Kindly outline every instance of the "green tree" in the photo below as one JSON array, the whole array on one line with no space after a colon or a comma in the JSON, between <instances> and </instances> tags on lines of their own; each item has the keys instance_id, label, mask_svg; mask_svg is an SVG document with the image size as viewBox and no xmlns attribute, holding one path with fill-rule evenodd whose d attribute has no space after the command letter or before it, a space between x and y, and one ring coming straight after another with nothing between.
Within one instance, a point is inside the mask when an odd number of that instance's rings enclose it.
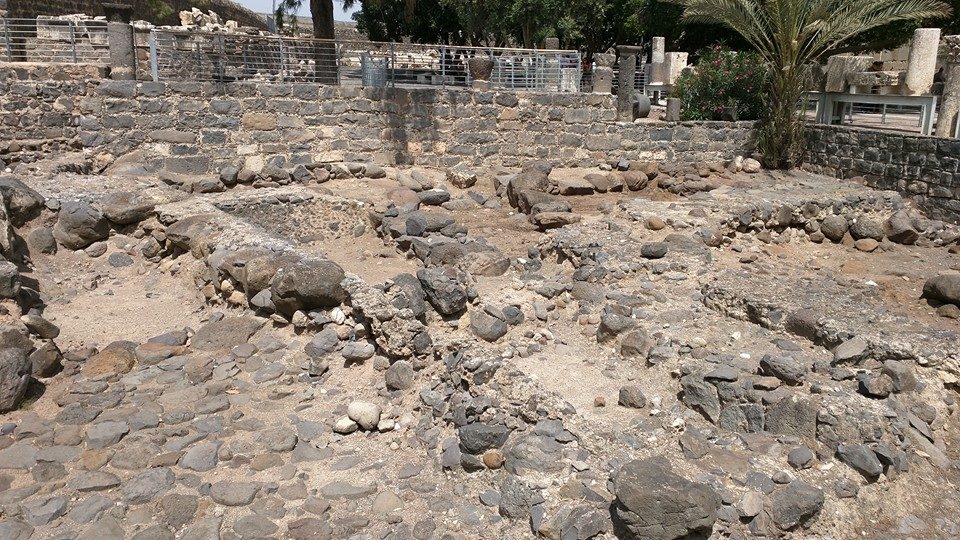
<instances>
[{"instance_id":1,"label":"green tree","mask_svg":"<svg viewBox=\"0 0 960 540\"><path fill-rule=\"evenodd\" d=\"M675 0L684 7L683 20L692 23L721 24L736 31L762 56L769 66L770 81L765 114L758 135L758 147L767 168L791 168L798 164L804 144L803 134L804 120L798 106L803 94L802 76L805 64L818 59L830 51L872 29L901 21L914 21L950 16L950 6L938 0Z\"/></svg>"}]
</instances>

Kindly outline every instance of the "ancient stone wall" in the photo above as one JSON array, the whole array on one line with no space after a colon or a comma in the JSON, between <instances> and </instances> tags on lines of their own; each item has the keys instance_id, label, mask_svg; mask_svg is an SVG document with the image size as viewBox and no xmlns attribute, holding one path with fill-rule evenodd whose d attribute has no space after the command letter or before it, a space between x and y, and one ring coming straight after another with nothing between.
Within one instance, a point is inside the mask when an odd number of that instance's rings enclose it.
<instances>
[{"instance_id":1,"label":"ancient stone wall","mask_svg":"<svg viewBox=\"0 0 960 540\"><path fill-rule=\"evenodd\" d=\"M266 29L266 20L249 9L231 0L132 0L124 3L130 4L133 8L132 16L134 20L146 20L155 24L170 25L179 25L179 11L196 7L204 11L212 10L220 16L222 20L236 20L242 25ZM83 13L94 16L104 15L102 2L94 0L8 0L8 9L10 18L35 18L39 15L59 15Z\"/></svg>"},{"instance_id":2,"label":"ancient stone wall","mask_svg":"<svg viewBox=\"0 0 960 540\"><path fill-rule=\"evenodd\" d=\"M0 83L0 141L36 141L32 146L60 144L107 151L118 157L141 147L153 166L177 173L196 174L213 171L228 163L255 167L273 156L283 156L287 163L341 160L448 167L460 163L514 166L538 157L569 165L619 158L685 162L726 160L750 152L753 123L616 123L612 97L588 94L545 94L482 92L429 89L368 89L302 84L238 83L137 83L123 81L43 82L14 80Z\"/></svg>"},{"instance_id":3,"label":"ancient stone wall","mask_svg":"<svg viewBox=\"0 0 960 540\"><path fill-rule=\"evenodd\" d=\"M942 219L957 220L960 215L960 140L840 126L809 125L807 150L804 167L811 171L844 178L862 176L871 187L898 191L914 200L932 215Z\"/></svg>"}]
</instances>

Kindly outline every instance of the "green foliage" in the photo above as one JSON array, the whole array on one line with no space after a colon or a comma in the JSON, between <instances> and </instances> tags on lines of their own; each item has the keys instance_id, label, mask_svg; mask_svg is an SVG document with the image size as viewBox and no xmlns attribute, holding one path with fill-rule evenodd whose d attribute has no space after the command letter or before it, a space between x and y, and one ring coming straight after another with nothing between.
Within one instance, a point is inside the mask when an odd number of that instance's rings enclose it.
<instances>
[{"instance_id":1,"label":"green foliage","mask_svg":"<svg viewBox=\"0 0 960 540\"><path fill-rule=\"evenodd\" d=\"M740 120L758 120L763 112L763 97L767 91L767 69L761 56L754 52L736 52L720 45L716 45L698 52L699 60L695 70L683 74L678 80L673 95L683 100L682 115L683 120L721 120L724 108L735 108Z\"/></svg>"},{"instance_id":2,"label":"green foliage","mask_svg":"<svg viewBox=\"0 0 960 540\"><path fill-rule=\"evenodd\" d=\"M772 168L791 168L798 164L802 153L804 117L798 107L803 94L803 66L822 57L831 51L864 36L866 32L904 21L918 21L950 16L950 6L938 0L675 0L684 7L683 20L692 23L721 24L737 32L762 56L769 66L770 91L757 145L765 165Z\"/></svg>"}]
</instances>

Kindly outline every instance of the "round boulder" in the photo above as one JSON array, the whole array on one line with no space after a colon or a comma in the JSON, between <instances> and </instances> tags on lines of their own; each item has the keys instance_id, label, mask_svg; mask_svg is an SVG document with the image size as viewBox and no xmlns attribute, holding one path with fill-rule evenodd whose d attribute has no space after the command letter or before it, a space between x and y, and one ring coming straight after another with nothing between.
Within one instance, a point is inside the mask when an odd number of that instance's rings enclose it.
<instances>
[{"instance_id":1,"label":"round boulder","mask_svg":"<svg viewBox=\"0 0 960 540\"><path fill-rule=\"evenodd\" d=\"M53 232L54 236L59 243L65 247L73 250L82 249L97 241L107 238L109 234L109 225L107 220L100 211L87 203L79 201L67 201L62 203Z\"/></svg>"},{"instance_id":2,"label":"round boulder","mask_svg":"<svg viewBox=\"0 0 960 540\"><path fill-rule=\"evenodd\" d=\"M325 259L303 259L292 264L281 267L271 281L271 289L275 305L280 312L290 316L298 310L307 311L312 309L338 306L344 302L348 296L341 283L345 276L343 269L335 262Z\"/></svg>"}]
</instances>

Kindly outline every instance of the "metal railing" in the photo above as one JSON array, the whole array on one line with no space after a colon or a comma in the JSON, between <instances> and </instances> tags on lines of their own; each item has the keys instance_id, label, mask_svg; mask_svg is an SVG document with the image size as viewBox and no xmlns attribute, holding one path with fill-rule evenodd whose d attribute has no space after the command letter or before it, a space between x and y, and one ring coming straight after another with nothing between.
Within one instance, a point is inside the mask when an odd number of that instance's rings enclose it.
<instances>
[{"instance_id":1,"label":"metal railing","mask_svg":"<svg viewBox=\"0 0 960 540\"><path fill-rule=\"evenodd\" d=\"M44 18L30 19L0 18L0 61L17 62L92 63L109 63L109 51L106 21L92 20L76 21Z\"/></svg>"},{"instance_id":2,"label":"metal railing","mask_svg":"<svg viewBox=\"0 0 960 540\"><path fill-rule=\"evenodd\" d=\"M519 49L311 39L310 38L182 31L156 28L150 35L151 76L156 80L190 80L226 82L248 80L287 82L314 82L343 85L425 87L463 87L473 84L467 60L476 57L490 58L494 63L489 82L493 88L577 92L580 86L580 56L578 51Z\"/></svg>"}]
</instances>

